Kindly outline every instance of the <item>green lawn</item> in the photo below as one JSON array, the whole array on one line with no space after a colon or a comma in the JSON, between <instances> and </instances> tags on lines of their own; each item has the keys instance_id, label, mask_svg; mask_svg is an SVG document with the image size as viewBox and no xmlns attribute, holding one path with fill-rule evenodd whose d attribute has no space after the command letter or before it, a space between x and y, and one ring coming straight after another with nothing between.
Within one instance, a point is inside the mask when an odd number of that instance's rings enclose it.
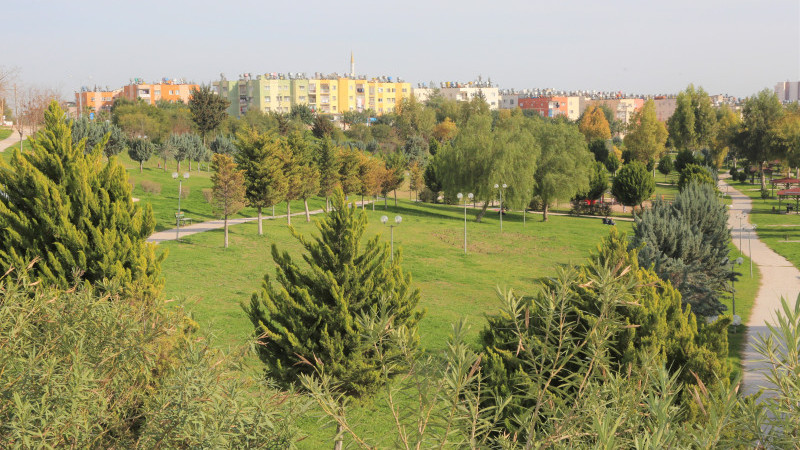
<instances>
[{"instance_id":1,"label":"green lawn","mask_svg":"<svg viewBox=\"0 0 800 450\"><path fill-rule=\"evenodd\" d=\"M6 139L6 138L12 134L14 130L13 130L10 128L6 128L2 127L1 129L0 127L0 140Z\"/></svg>"}]
</instances>

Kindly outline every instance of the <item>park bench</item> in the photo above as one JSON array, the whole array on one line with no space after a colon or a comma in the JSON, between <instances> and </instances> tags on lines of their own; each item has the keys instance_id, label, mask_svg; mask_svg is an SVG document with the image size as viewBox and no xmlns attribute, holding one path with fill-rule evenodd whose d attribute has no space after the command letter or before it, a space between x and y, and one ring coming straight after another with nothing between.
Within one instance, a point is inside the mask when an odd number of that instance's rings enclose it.
<instances>
[{"instance_id":1,"label":"park bench","mask_svg":"<svg viewBox=\"0 0 800 450\"><path fill-rule=\"evenodd\" d=\"M175 213L176 220L176 224L179 226L189 224L191 224L193 220L192 218L188 218L184 216L184 213L180 212L182 213Z\"/></svg>"}]
</instances>

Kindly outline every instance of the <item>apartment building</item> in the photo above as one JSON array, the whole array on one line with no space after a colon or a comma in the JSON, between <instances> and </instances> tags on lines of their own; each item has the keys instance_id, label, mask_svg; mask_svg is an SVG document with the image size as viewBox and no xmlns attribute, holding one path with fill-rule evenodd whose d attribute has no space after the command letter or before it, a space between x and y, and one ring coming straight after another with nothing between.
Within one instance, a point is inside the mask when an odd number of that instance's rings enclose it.
<instances>
[{"instance_id":1,"label":"apartment building","mask_svg":"<svg viewBox=\"0 0 800 450\"><path fill-rule=\"evenodd\" d=\"M483 97L489 106L490 110L496 110L500 108L501 102L499 88L491 83L491 80L483 81L479 78L478 80L464 83L451 81L439 83L439 88L420 85L413 89L413 94L419 102L424 102L435 93L437 93L447 99L459 102L465 102L477 97Z\"/></svg>"},{"instance_id":2,"label":"apartment building","mask_svg":"<svg viewBox=\"0 0 800 450\"><path fill-rule=\"evenodd\" d=\"M137 78L130 81L132 82L122 88L122 97L131 100L141 99L150 104L155 105L157 101L178 102L188 103L191 98L192 91L199 88L198 84L187 83L183 80L173 79L172 80L164 78L161 83L144 83L142 79Z\"/></svg>"},{"instance_id":3,"label":"apartment building","mask_svg":"<svg viewBox=\"0 0 800 450\"><path fill-rule=\"evenodd\" d=\"M80 91L75 93L75 97L76 109L78 117L92 112L97 113L104 111L109 112L115 100L121 96L122 89L110 90L106 89L102 90L95 87L93 91L87 87L83 87Z\"/></svg>"},{"instance_id":4,"label":"apartment building","mask_svg":"<svg viewBox=\"0 0 800 450\"><path fill-rule=\"evenodd\" d=\"M568 102L568 97L564 96L541 96L537 97L520 97L518 100L518 106L523 110L534 110L542 116L552 118L562 115L567 116L569 115Z\"/></svg>"},{"instance_id":5,"label":"apartment building","mask_svg":"<svg viewBox=\"0 0 800 450\"><path fill-rule=\"evenodd\" d=\"M794 82L787 81L777 83L774 90L780 101L785 103L794 102L800 101L800 81Z\"/></svg>"}]
</instances>

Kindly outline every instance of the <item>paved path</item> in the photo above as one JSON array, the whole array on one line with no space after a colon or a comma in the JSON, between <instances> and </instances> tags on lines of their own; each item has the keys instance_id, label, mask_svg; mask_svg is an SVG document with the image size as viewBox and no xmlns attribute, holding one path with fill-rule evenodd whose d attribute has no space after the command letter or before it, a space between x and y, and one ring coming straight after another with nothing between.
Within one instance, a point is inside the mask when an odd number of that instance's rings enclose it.
<instances>
[{"instance_id":1,"label":"paved path","mask_svg":"<svg viewBox=\"0 0 800 450\"><path fill-rule=\"evenodd\" d=\"M0 152L5 151L9 147L19 142L19 133L14 128L11 134L5 139L0 141ZM28 133L23 133L23 140L28 137Z\"/></svg>"},{"instance_id":2,"label":"paved path","mask_svg":"<svg viewBox=\"0 0 800 450\"><path fill-rule=\"evenodd\" d=\"M752 208L750 198L729 186L728 191L732 199L731 213L729 217L729 225L732 230L733 243L738 247L741 239L741 251L746 254L752 253L752 260L761 270L761 282L747 326L746 346L742 361L744 373L744 394L753 394L761 387L769 386L763 372L766 364L758 361L761 357L752 347L760 335L768 334L766 323L774 323L774 312L780 308L782 296L792 303L800 292L800 272L787 260L773 251L757 238L755 232L749 232L749 213ZM738 214L744 214L741 229ZM725 189L726 183L720 180L720 185ZM743 275L748 276L746 268Z\"/></svg>"},{"instance_id":3,"label":"paved path","mask_svg":"<svg viewBox=\"0 0 800 450\"><path fill-rule=\"evenodd\" d=\"M224 220L213 220L180 227L180 230L174 229L166 230L154 233L146 241L156 243L175 240L179 237L184 237L190 235L224 228ZM251 218L246 218L228 219L228 225L230 226L258 220L256 216ZM270 220L286 218L286 214L273 216L262 215L262 220ZM309 211L309 215L316 215L324 212L323 208ZM305 216L305 210L291 214L292 217L301 216ZM356 206L361 208L362 202L356 201ZM371 203L371 201L364 201L365 205Z\"/></svg>"}]
</instances>

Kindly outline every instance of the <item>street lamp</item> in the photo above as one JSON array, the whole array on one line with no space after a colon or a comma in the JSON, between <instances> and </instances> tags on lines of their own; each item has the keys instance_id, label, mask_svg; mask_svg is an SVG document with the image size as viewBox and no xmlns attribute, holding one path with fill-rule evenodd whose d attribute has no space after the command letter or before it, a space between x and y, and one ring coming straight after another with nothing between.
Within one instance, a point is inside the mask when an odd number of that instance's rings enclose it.
<instances>
[{"instance_id":1,"label":"street lamp","mask_svg":"<svg viewBox=\"0 0 800 450\"><path fill-rule=\"evenodd\" d=\"M177 179L179 182L178 210L176 217L176 241L179 240L179 236L181 213L181 209L180 202L182 194L182 179L188 179L190 175L188 171L183 174L183 178L180 178L178 172L173 172L172 177L173 179Z\"/></svg>"},{"instance_id":2,"label":"street lamp","mask_svg":"<svg viewBox=\"0 0 800 450\"><path fill-rule=\"evenodd\" d=\"M470 201L474 197L472 193L468 193L466 199L464 199L464 253L467 254L467 206L468 198ZM457 193L457 197L460 201L464 197L462 193Z\"/></svg>"},{"instance_id":3,"label":"street lamp","mask_svg":"<svg viewBox=\"0 0 800 450\"><path fill-rule=\"evenodd\" d=\"M736 260L730 261L731 265L731 271L732 293L732 306L733 320L732 324L737 325L741 324L741 318L736 315L735 302L735 279L734 266L743 264L743 258L739 256ZM725 261L727 263L727 257Z\"/></svg>"},{"instance_id":4,"label":"street lamp","mask_svg":"<svg viewBox=\"0 0 800 450\"><path fill-rule=\"evenodd\" d=\"M495 183L494 188L499 190L500 194L500 222L501 234L503 230L503 209L502 196L503 190L504 190L508 187L505 183L501 186Z\"/></svg>"},{"instance_id":5,"label":"street lamp","mask_svg":"<svg viewBox=\"0 0 800 450\"><path fill-rule=\"evenodd\" d=\"M389 224L390 229L391 241L391 252L390 256L391 258L391 262L393 262L393 253L394 255L393 246L393 228L399 225L402 221L402 217L398 215L394 219L395 224ZM381 218L381 222L385 225L387 225L388 217L384 215Z\"/></svg>"},{"instance_id":6,"label":"street lamp","mask_svg":"<svg viewBox=\"0 0 800 450\"><path fill-rule=\"evenodd\" d=\"M752 279L753 275L753 270L752 251L751 242L753 238L752 235L749 235L748 244L749 255L750 261L750 276ZM753 224L751 230L750 229L751 232L755 232L756 228L756 224Z\"/></svg>"}]
</instances>

